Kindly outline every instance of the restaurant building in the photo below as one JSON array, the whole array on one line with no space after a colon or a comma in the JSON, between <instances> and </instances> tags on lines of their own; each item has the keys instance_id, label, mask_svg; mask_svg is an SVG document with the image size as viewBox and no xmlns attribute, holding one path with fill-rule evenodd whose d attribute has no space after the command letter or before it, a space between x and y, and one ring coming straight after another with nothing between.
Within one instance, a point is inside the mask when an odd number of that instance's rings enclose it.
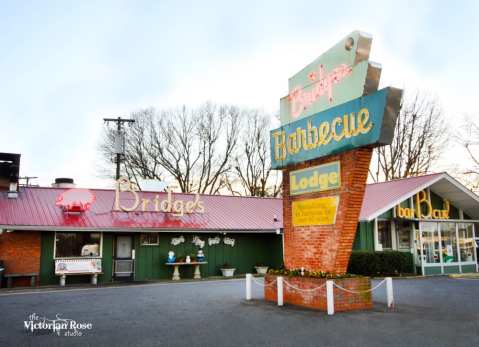
<instances>
[{"instance_id":1,"label":"restaurant building","mask_svg":"<svg viewBox=\"0 0 479 347\"><path fill-rule=\"evenodd\" d=\"M194 262L200 251L204 254L203 264L198 265L202 277L219 276L226 263L236 269L235 275L253 272L256 265L279 267L283 264L282 211L283 199L171 193L173 192L140 192L125 178L116 183L116 189L77 189L71 179L59 179L50 187L17 187L19 156L0 154L0 228L0 258L5 269L5 274L16 285L27 284L33 279L41 285L85 282L144 281L173 278L173 267L167 264L168 253L173 250L176 262L185 262L188 256ZM477 242L475 230L479 221L479 198L445 172L424 176L367 185L354 245L354 250L377 251L395 250L413 253L417 273L428 275L477 271ZM194 266L181 266L181 278L197 278Z\"/></svg>"},{"instance_id":2,"label":"restaurant building","mask_svg":"<svg viewBox=\"0 0 479 347\"><path fill-rule=\"evenodd\" d=\"M51 187L17 187L17 176L4 171L3 189L0 193L0 259L4 264L6 275L20 275L14 277L13 284L28 284L33 274L37 274L38 283L43 285L60 283L62 276L69 283L96 281L100 283L129 280L142 281L172 278L173 267L166 264L169 251L174 251L177 262L186 260L188 255L193 263L200 249L204 253L206 264L200 265L201 277L220 276L225 263L236 269L235 275L254 271L254 265L264 264L275 268L282 265L282 212L280 199L189 194L181 194L169 192L133 192L126 179L118 183L116 189L82 189L74 187L73 180L60 179ZM181 278L193 278L194 266L180 266Z\"/></svg>"},{"instance_id":3,"label":"restaurant building","mask_svg":"<svg viewBox=\"0 0 479 347\"><path fill-rule=\"evenodd\" d=\"M479 222L479 197L446 173L433 174L367 185L354 245L354 250L377 251L385 251L392 250L412 253L417 274L428 275L473 272L477 272L477 248L479 244Z\"/></svg>"}]
</instances>

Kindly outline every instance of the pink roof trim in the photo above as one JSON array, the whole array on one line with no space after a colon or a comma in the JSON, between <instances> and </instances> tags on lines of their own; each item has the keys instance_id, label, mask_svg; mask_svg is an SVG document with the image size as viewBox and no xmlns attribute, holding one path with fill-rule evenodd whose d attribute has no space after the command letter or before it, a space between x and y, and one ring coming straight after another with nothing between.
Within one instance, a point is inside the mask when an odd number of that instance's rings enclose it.
<instances>
[{"instance_id":1,"label":"pink roof trim","mask_svg":"<svg viewBox=\"0 0 479 347\"><path fill-rule=\"evenodd\" d=\"M444 177L445 173L437 173L420 176L393 180L385 182L369 184L367 184L359 219L361 221L367 221L375 218L390 209L397 204L405 200L417 192L434 183Z\"/></svg>"}]
</instances>

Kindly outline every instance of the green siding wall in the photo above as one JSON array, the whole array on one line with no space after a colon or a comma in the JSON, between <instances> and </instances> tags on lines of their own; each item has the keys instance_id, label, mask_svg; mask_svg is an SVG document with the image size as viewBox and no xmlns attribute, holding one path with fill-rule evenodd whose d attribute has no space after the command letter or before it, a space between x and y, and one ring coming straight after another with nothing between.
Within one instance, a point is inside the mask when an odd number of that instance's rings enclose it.
<instances>
[{"instance_id":1,"label":"green siding wall","mask_svg":"<svg viewBox=\"0 0 479 347\"><path fill-rule=\"evenodd\" d=\"M254 271L254 264L259 263L264 263L272 267L280 267L282 263L282 236L274 234L227 234L226 236L235 239L235 247L223 244L223 234L197 234L205 242L204 253L209 264L201 266L201 272L204 277L221 275L220 268L226 261L237 269L235 274L241 274ZM160 233L158 246L140 246L140 233L134 235L135 263L135 280L141 281L145 280L168 279L172 277L172 267L165 265L168 251L173 250L178 258L197 254L197 248L191 242L194 235L190 234ZM42 232L40 268L40 281L41 285L58 284L59 280L54 271L54 232ZM99 276L99 283L112 282L114 241L115 235L111 233L103 233L102 264L103 274ZM67 283L86 283L90 282L90 276L67 276ZM193 278L193 267L181 267L181 278ZM185 236L185 242L177 246L171 246L171 237L177 237L181 235ZM221 240L220 244L209 246L207 241L209 237L215 237L220 236Z\"/></svg>"},{"instance_id":2,"label":"green siding wall","mask_svg":"<svg viewBox=\"0 0 479 347\"><path fill-rule=\"evenodd\" d=\"M272 267L280 267L282 263L282 235L270 234L226 234L227 237L235 239L235 247L223 244L223 234L197 234L205 243L203 250L208 264L201 266L202 277L221 275L220 268L226 262L236 268L235 274L243 274L249 272L254 272L254 264L263 263ZM140 236L135 234L135 251L136 255L135 268L135 280L171 279L173 267L165 265L168 251L173 250L177 258L184 257L188 255L196 255L198 248L192 244L193 234L160 234L158 246L140 246ZM183 266L180 270L182 279L193 278L193 266ZM171 245L171 238L181 236L185 237L185 242L175 246ZM208 246L208 238L220 236L221 242L216 245Z\"/></svg>"},{"instance_id":3,"label":"green siding wall","mask_svg":"<svg viewBox=\"0 0 479 347\"><path fill-rule=\"evenodd\" d=\"M353 250L374 251L374 222L359 222L357 228L355 241L353 246Z\"/></svg>"},{"instance_id":4,"label":"green siding wall","mask_svg":"<svg viewBox=\"0 0 479 347\"><path fill-rule=\"evenodd\" d=\"M59 284L59 277L55 275L54 262L54 247L55 237L54 239L55 232L47 231L42 232L41 243L40 274L40 284L44 285ZM103 274L99 276L99 282L112 282L112 272L113 240L113 234L103 233L103 249L102 268ZM89 275L83 276L67 276L67 283L89 283L91 279Z\"/></svg>"},{"instance_id":5,"label":"green siding wall","mask_svg":"<svg viewBox=\"0 0 479 347\"><path fill-rule=\"evenodd\" d=\"M103 274L99 276L98 281L102 283L108 282L112 282L113 262L113 243L114 235L110 233L103 233L102 258L102 270Z\"/></svg>"},{"instance_id":6,"label":"green siding wall","mask_svg":"<svg viewBox=\"0 0 479 347\"><path fill-rule=\"evenodd\" d=\"M463 273L472 272L476 272L476 265L462 265L462 271Z\"/></svg>"},{"instance_id":7,"label":"green siding wall","mask_svg":"<svg viewBox=\"0 0 479 347\"><path fill-rule=\"evenodd\" d=\"M442 274L442 271L440 266L437 266L433 267L425 267L424 270L424 275L438 275Z\"/></svg>"},{"instance_id":8,"label":"green siding wall","mask_svg":"<svg viewBox=\"0 0 479 347\"><path fill-rule=\"evenodd\" d=\"M40 285L59 284L58 279L54 272L54 261L53 257L54 245L54 232L43 231L41 235L41 246L40 269Z\"/></svg>"},{"instance_id":9,"label":"green siding wall","mask_svg":"<svg viewBox=\"0 0 479 347\"><path fill-rule=\"evenodd\" d=\"M449 266L445 265L444 266L444 274L451 274L460 273L460 270L458 265Z\"/></svg>"}]
</instances>

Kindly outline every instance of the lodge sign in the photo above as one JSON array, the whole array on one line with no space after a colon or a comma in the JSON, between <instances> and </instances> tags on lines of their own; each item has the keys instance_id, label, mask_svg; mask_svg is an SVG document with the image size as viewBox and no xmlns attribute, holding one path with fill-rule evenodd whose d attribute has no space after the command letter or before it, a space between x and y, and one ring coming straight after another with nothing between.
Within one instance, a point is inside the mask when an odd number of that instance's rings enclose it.
<instances>
[{"instance_id":1,"label":"lodge sign","mask_svg":"<svg viewBox=\"0 0 479 347\"><path fill-rule=\"evenodd\" d=\"M290 173L290 195L296 195L305 193L326 191L339 188L341 184L340 169L340 164L339 160L334 162L311 167L305 169L292 171Z\"/></svg>"}]
</instances>

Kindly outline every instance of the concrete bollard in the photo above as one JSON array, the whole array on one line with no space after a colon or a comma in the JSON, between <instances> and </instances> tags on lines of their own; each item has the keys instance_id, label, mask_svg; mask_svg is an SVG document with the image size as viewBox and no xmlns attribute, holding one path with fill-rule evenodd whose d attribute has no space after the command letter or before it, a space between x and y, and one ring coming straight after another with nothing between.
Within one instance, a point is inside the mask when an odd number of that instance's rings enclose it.
<instances>
[{"instance_id":1,"label":"concrete bollard","mask_svg":"<svg viewBox=\"0 0 479 347\"><path fill-rule=\"evenodd\" d=\"M333 281L331 280L327 280L326 283L327 304L327 311L328 315L334 315L334 292Z\"/></svg>"},{"instance_id":2,"label":"concrete bollard","mask_svg":"<svg viewBox=\"0 0 479 347\"><path fill-rule=\"evenodd\" d=\"M282 276L278 276L277 279L277 305L279 306L283 306L283 278Z\"/></svg>"},{"instance_id":3,"label":"concrete bollard","mask_svg":"<svg viewBox=\"0 0 479 347\"><path fill-rule=\"evenodd\" d=\"M64 287L66 283L66 275L61 275L60 278L60 286Z\"/></svg>"},{"instance_id":4,"label":"concrete bollard","mask_svg":"<svg viewBox=\"0 0 479 347\"><path fill-rule=\"evenodd\" d=\"M394 304L394 299L393 286L392 279L391 277L387 277L386 280L386 285L387 303L387 307L389 308L393 308Z\"/></svg>"},{"instance_id":5,"label":"concrete bollard","mask_svg":"<svg viewBox=\"0 0 479 347\"><path fill-rule=\"evenodd\" d=\"M251 300L252 296L252 291L251 293L252 287L252 274L247 273L246 276L246 300Z\"/></svg>"}]
</instances>

